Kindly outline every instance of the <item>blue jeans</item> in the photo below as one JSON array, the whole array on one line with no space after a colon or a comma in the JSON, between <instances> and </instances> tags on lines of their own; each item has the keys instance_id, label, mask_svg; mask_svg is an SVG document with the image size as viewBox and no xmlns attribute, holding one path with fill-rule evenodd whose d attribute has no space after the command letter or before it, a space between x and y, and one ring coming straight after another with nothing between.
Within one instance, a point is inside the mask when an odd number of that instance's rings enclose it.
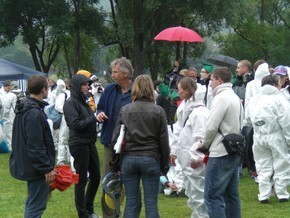
<instances>
[{"instance_id":1,"label":"blue jeans","mask_svg":"<svg viewBox=\"0 0 290 218\"><path fill-rule=\"evenodd\" d=\"M46 208L48 197L50 190L49 185L50 184L46 183L45 178L41 179L32 181L27 181L28 192L28 196L26 202L25 212L24 217L27 218L40 218Z\"/></svg>"},{"instance_id":2,"label":"blue jeans","mask_svg":"<svg viewBox=\"0 0 290 218\"><path fill-rule=\"evenodd\" d=\"M208 211L209 217L214 218L241 218L240 203L238 188L239 179L238 172L238 167L240 160L240 155L227 155L220 157L210 157L207 163L206 169L205 180L205 201L206 207Z\"/></svg>"},{"instance_id":3,"label":"blue jeans","mask_svg":"<svg viewBox=\"0 0 290 218\"><path fill-rule=\"evenodd\" d=\"M140 184L140 180L141 178L144 191L144 199L145 205L146 217L151 218L159 218L158 207L158 195L160 172L160 162L152 157L138 156L133 156L125 155L123 158L121 168L121 174L123 183L124 183L126 195L126 205L124 213L124 217L129 218L135 218L139 217L141 207Z\"/></svg>"}]
</instances>

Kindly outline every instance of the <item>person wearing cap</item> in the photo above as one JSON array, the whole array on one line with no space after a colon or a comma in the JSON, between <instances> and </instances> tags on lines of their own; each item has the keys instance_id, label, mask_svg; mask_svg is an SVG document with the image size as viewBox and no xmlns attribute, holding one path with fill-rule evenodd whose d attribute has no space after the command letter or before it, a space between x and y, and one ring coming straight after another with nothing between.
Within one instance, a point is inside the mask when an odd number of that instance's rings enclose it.
<instances>
[{"instance_id":1,"label":"person wearing cap","mask_svg":"<svg viewBox=\"0 0 290 218\"><path fill-rule=\"evenodd\" d=\"M96 103L95 103L93 94L90 92L88 92L87 95L88 95L88 99L89 105L93 111L94 112L96 112ZM92 75L89 71L85 70L78 70L76 74L84 75L86 77L90 79Z\"/></svg>"},{"instance_id":2,"label":"person wearing cap","mask_svg":"<svg viewBox=\"0 0 290 218\"><path fill-rule=\"evenodd\" d=\"M290 67L285 66L285 69L286 67L288 77L287 78L285 81L284 88L282 85L281 93L290 104L290 79L289 81L290 73Z\"/></svg>"},{"instance_id":3,"label":"person wearing cap","mask_svg":"<svg viewBox=\"0 0 290 218\"><path fill-rule=\"evenodd\" d=\"M234 92L238 95L244 106L245 98L246 87L248 83L249 82L255 78L251 72L252 64L247 60L242 60L238 62L236 71L237 77L234 83L233 84L233 88Z\"/></svg>"},{"instance_id":4,"label":"person wearing cap","mask_svg":"<svg viewBox=\"0 0 290 218\"><path fill-rule=\"evenodd\" d=\"M121 108L131 102L131 89L133 82L133 72L134 70L130 60L124 57L113 60L110 65L112 72L112 77L114 82L107 85L104 90L98 103L97 108L97 119L99 123L103 123L101 134L100 141L104 146L103 171L105 175L110 172L110 168L109 163L111 160L113 155L112 152L111 141L116 122Z\"/></svg>"},{"instance_id":5,"label":"person wearing cap","mask_svg":"<svg viewBox=\"0 0 290 218\"><path fill-rule=\"evenodd\" d=\"M175 161L177 159L181 166L185 190L185 193L188 197L187 205L191 208L192 212L191 217L209 217L204 203L204 181L205 165L203 165L204 154L196 151L198 147L200 140L202 140L204 135L205 127L209 115L209 111L204 105L203 101L206 90L204 86L197 84L191 77L185 77L178 83L178 91L180 98L182 101L180 105L177 109L177 121L173 126L174 137L170 144L171 152L170 151L171 159L171 163L174 167L176 165Z\"/></svg>"},{"instance_id":6,"label":"person wearing cap","mask_svg":"<svg viewBox=\"0 0 290 218\"><path fill-rule=\"evenodd\" d=\"M249 103L246 109L245 118L246 124L254 126L254 140L253 151L256 168L258 175L259 189L258 200L262 203L268 203L271 196L272 188L274 185L275 193L281 203L289 201L289 194L287 189L288 183L290 166L289 163L288 147L290 144L290 105L281 95L279 91L279 75L272 74L262 78L260 93L250 99Z\"/></svg>"},{"instance_id":7,"label":"person wearing cap","mask_svg":"<svg viewBox=\"0 0 290 218\"><path fill-rule=\"evenodd\" d=\"M168 124L168 125L172 125L174 121L173 119L174 118L170 116L170 106L171 108L170 99L170 91L169 86L163 83L158 86L159 93L160 93L156 100L156 104L160 106L165 110L167 118Z\"/></svg>"},{"instance_id":8,"label":"person wearing cap","mask_svg":"<svg viewBox=\"0 0 290 218\"><path fill-rule=\"evenodd\" d=\"M92 80L91 91L91 92L94 97L94 101L97 106L98 103L102 93L104 90L104 89L99 82L99 78L95 75L93 75L89 78Z\"/></svg>"},{"instance_id":9,"label":"person wearing cap","mask_svg":"<svg viewBox=\"0 0 290 218\"><path fill-rule=\"evenodd\" d=\"M210 82L210 78L211 74L212 73L214 68L213 65L207 63L203 63L203 68L201 69L200 76L200 84L204 85L206 88L206 93L204 98L204 102L208 109L212 108L211 107L212 97L212 90L210 86L209 87Z\"/></svg>"},{"instance_id":10,"label":"person wearing cap","mask_svg":"<svg viewBox=\"0 0 290 218\"><path fill-rule=\"evenodd\" d=\"M3 120L3 129L5 137L6 142L10 149L11 149L12 126L12 125L15 114L14 110L16 105L17 100L17 96L13 93L11 91L10 84L11 86L11 81L5 81L3 84L3 85L0 90L0 100L2 103L2 114L0 114L1 118L0 120Z\"/></svg>"},{"instance_id":11,"label":"person wearing cap","mask_svg":"<svg viewBox=\"0 0 290 218\"><path fill-rule=\"evenodd\" d=\"M93 218L97 217L94 212L94 201L100 182L101 176L98 152L95 144L96 142L96 125L97 119L88 102L88 94L91 84L91 80L85 76L80 74L73 75L71 82L71 96L66 101L63 108L66 123L69 129L69 150L74 159L74 167L78 175L79 173L79 182L75 186L74 195L75 193L75 203L79 218L80 217L89 218Z\"/></svg>"},{"instance_id":12,"label":"person wearing cap","mask_svg":"<svg viewBox=\"0 0 290 218\"><path fill-rule=\"evenodd\" d=\"M286 80L289 79L287 69L285 66L280 65L276 67L275 68L273 74L276 75L278 75L280 79L280 85L281 87L279 88L284 88L286 84Z\"/></svg>"},{"instance_id":13,"label":"person wearing cap","mask_svg":"<svg viewBox=\"0 0 290 218\"><path fill-rule=\"evenodd\" d=\"M158 86L163 83L162 82L161 80L156 80L153 82L154 86L154 94L155 100L156 100L160 93L159 94Z\"/></svg>"}]
</instances>

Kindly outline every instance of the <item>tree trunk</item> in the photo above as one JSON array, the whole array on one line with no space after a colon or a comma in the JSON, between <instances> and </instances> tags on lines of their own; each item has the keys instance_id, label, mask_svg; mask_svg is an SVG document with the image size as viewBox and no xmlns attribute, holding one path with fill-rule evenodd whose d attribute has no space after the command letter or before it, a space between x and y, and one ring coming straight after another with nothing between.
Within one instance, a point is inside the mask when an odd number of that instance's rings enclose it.
<instances>
[{"instance_id":1,"label":"tree trunk","mask_svg":"<svg viewBox=\"0 0 290 218\"><path fill-rule=\"evenodd\" d=\"M144 41L143 33L142 28L143 30L143 23L142 19L143 11L143 0L136 0L138 1L134 1L134 12L135 10L133 23L134 31L134 51L133 49L134 55L134 68L135 68L134 72L134 76L136 77L141 74L143 73L143 39Z\"/></svg>"},{"instance_id":2,"label":"tree trunk","mask_svg":"<svg viewBox=\"0 0 290 218\"><path fill-rule=\"evenodd\" d=\"M177 42L176 45L176 55L175 60L180 60L180 56L181 58L180 53L180 42Z\"/></svg>"},{"instance_id":3,"label":"tree trunk","mask_svg":"<svg viewBox=\"0 0 290 218\"><path fill-rule=\"evenodd\" d=\"M74 73L76 73L79 69L79 64L80 48L80 32L78 27L76 30L76 32L74 40L74 61L73 65Z\"/></svg>"},{"instance_id":4,"label":"tree trunk","mask_svg":"<svg viewBox=\"0 0 290 218\"><path fill-rule=\"evenodd\" d=\"M157 48L155 46L153 51L152 47L149 49L147 49L147 57L149 65L149 68L151 73L151 77L153 81L157 80L158 77L159 67L159 49Z\"/></svg>"},{"instance_id":5,"label":"tree trunk","mask_svg":"<svg viewBox=\"0 0 290 218\"><path fill-rule=\"evenodd\" d=\"M187 50L188 46L187 42L184 42L183 45L183 55L182 64L186 69L187 67L187 54L188 48Z\"/></svg>"},{"instance_id":6,"label":"tree trunk","mask_svg":"<svg viewBox=\"0 0 290 218\"><path fill-rule=\"evenodd\" d=\"M35 68L37 71L41 71L42 73L42 70L37 57L36 49L36 45L29 44L29 48L33 61Z\"/></svg>"}]
</instances>

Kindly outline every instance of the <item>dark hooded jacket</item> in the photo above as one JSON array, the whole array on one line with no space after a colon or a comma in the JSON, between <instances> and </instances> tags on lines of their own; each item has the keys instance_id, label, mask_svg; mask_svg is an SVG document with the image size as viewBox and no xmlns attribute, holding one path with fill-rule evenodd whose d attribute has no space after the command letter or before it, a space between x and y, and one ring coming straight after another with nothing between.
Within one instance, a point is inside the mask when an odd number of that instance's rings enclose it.
<instances>
[{"instance_id":1,"label":"dark hooded jacket","mask_svg":"<svg viewBox=\"0 0 290 218\"><path fill-rule=\"evenodd\" d=\"M95 144L96 140L96 124L97 120L93 112L88 103L88 98L81 91L81 85L91 81L86 77L80 74L73 75L71 82L71 95L69 99L65 102L63 110L66 122L69 129L69 146L79 146L90 145Z\"/></svg>"},{"instance_id":2,"label":"dark hooded jacket","mask_svg":"<svg viewBox=\"0 0 290 218\"><path fill-rule=\"evenodd\" d=\"M54 169L55 161L55 149L52 136L46 116L43 109L48 104L45 102L41 102L34 98L27 97L18 102L15 109L16 114L13 125L12 144L12 152L10 158L10 174L17 179L28 181L31 181L44 178L46 174Z\"/></svg>"}]
</instances>

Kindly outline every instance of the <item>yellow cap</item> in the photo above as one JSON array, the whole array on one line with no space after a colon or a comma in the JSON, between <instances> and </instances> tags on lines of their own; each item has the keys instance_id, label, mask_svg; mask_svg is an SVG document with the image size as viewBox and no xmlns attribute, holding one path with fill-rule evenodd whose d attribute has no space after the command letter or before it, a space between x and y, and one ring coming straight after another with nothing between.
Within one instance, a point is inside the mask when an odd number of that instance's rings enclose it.
<instances>
[{"instance_id":1,"label":"yellow cap","mask_svg":"<svg viewBox=\"0 0 290 218\"><path fill-rule=\"evenodd\" d=\"M91 73L89 71L83 70L79 70L79 72L78 70L76 74L80 74L86 76L88 78L92 77L91 76Z\"/></svg>"}]
</instances>

